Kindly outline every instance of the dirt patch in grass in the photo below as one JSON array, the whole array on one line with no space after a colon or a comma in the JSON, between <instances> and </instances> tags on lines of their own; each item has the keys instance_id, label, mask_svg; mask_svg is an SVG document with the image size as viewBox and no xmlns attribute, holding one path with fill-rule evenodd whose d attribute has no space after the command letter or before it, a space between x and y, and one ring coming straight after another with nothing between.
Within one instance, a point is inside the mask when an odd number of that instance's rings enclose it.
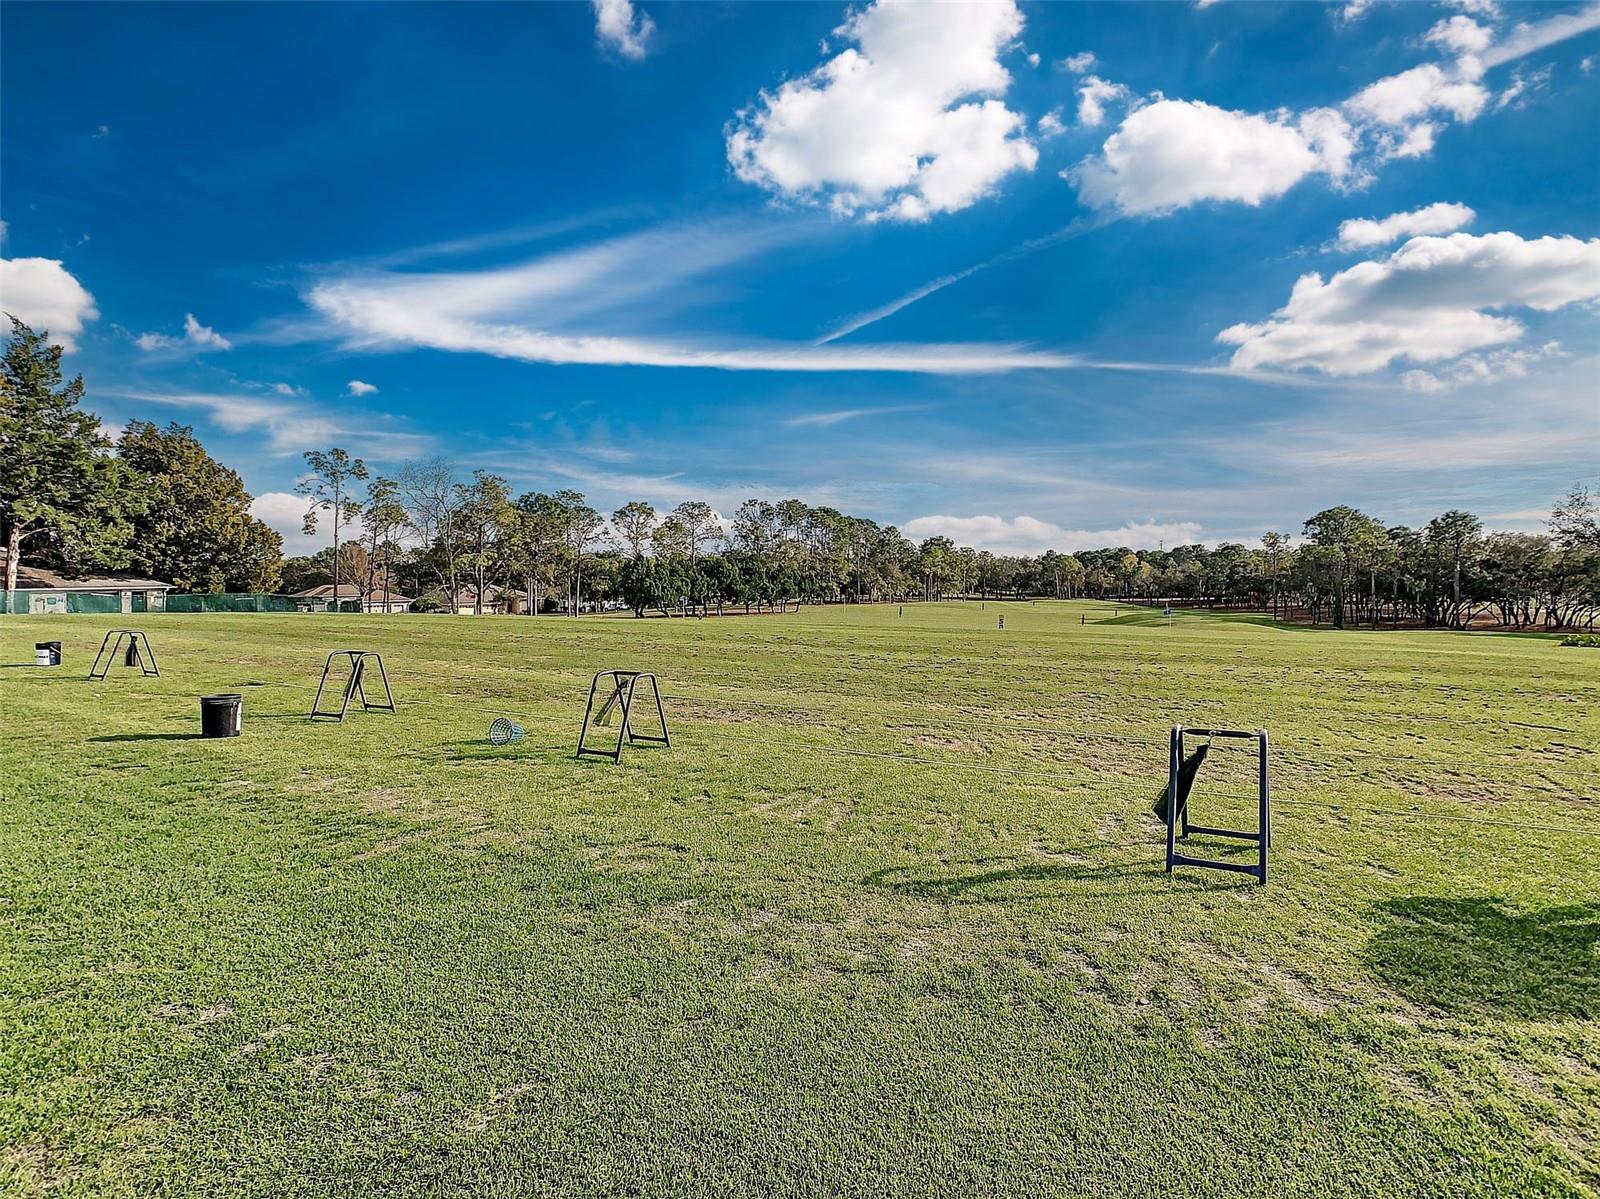
<instances>
[{"instance_id":1,"label":"dirt patch in grass","mask_svg":"<svg viewBox=\"0 0 1600 1199\"><path fill-rule=\"evenodd\" d=\"M965 737L948 734L917 734L905 739L903 743L907 745L959 753L987 755L991 753L989 746L985 741L972 737Z\"/></svg>"},{"instance_id":2,"label":"dirt patch in grass","mask_svg":"<svg viewBox=\"0 0 1600 1199\"><path fill-rule=\"evenodd\" d=\"M461 1121L459 1128L461 1132L471 1135L482 1133L513 1109L516 1100L534 1089L533 1084L522 1083L500 1089L491 1095L485 1102L470 1110Z\"/></svg>"},{"instance_id":3,"label":"dirt patch in grass","mask_svg":"<svg viewBox=\"0 0 1600 1199\"><path fill-rule=\"evenodd\" d=\"M235 1049L230 1056L234 1061L251 1056L265 1048L268 1044L294 1031L294 1025L285 1023L267 1030Z\"/></svg>"},{"instance_id":4,"label":"dirt patch in grass","mask_svg":"<svg viewBox=\"0 0 1600 1199\"><path fill-rule=\"evenodd\" d=\"M675 843L641 842L591 846L586 846L579 851L579 856L598 869L610 872L640 874L651 873L664 868L679 869L691 852L688 846Z\"/></svg>"},{"instance_id":5,"label":"dirt patch in grass","mask_svg":"<svg viewBox=\"0 0 1600 1199\"><path fill-rule=\"evenodd\" d=\"M755 804L750 809L752 814L800 827L817 827L829 832L835 832L855 809L855 801L849 798L802 792L797 792L771 798Z\"/></svg>"},{"instance_id":6,"label":"dirt patch in grass","mask_svg":"<svg viewBox=\"0 0 1600 1199\"><path fill-rule=\"evenodd\" d=\"M190 1004L176 1003L165 1003L154 1008L154 1014L177 1024L186 1031L191 1031L232 1017L234 1013L232 1006L225 1002L220 1002L200 1009Z\"/></svg>"},{"instance_id":7,"label":"dirt patch in grass","mask_svg":"<svg viewBox=\"0 0 1600 1199\"><path fill-rule=\"evenodd\" d=\"M34 1141L0 1147L0 1162L4 1162L8 1169L0 1174L0 1181L7 1174L14 1174L22 1189L18 1191L18 1195L43 1194L66 1188L75 1180L76 1174L58 1154L42 1142Z\"/></svg>"}]
</instances>

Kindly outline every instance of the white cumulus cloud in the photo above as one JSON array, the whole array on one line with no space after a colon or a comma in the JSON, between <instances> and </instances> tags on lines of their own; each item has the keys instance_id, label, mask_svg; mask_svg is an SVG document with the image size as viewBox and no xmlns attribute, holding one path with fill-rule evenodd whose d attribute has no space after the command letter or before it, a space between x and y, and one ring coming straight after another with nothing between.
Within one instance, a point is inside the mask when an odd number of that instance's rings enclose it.
<instances>
[{"instance_id":1,"label":"white cumulus cloud","mask_svg":"<svg viewBox=\"0 0 1600 1199\"><path fill-rule=\"evenodd\" d=\"M1402 384L1409 390L1429 394L1447 391L1459 386L1488 384L1528 376L1532 364L1542 360L1567 356L1557 341L1550 341L1538 347L1526 349L1502 349L1480 354L1467 355L1437 371L1413 370L1405 372L1401 377Z\"/></svg>"},{"instance_id":2,"label":"white cumulus cloud","mask_svg":"<svg viewBox=\"0 0 1600 1199\"><path fill-rule=\"evenodd\" d=\"M1364 88L1347 102L1347 111L1384 126L1401 127L1430 114L1448 114L1462 121L1471 121L1482 111L1489 99L1489 92L1478 82L1435 64L1425 64L1378 81Z\"/></svg>"},{"instance_id":3,"label":"white cumulus cloud","mask_svg":"<svg viewBox=\"0 0 1600 1199\"><path fill-rule=\"evenodd\" d=\"M596 36L602 46L624 58L636 61L642 60L646 56L648 42L654 31L654 23L647 14L637 12L630 0L592 0L596 19Z\"/></svg>"},{"instance_id":4,"label":"white cumulus cloud","mask_svg":"<svg viewBox=\"0 0 1600 1199\"><path fill-rule=\"evenodd\" d=\"M374 394L379 390L377 386L360 380L350 380L347 384L346 391L347 395L358 397Z\"/></svg>"},{"instance_id":5,"label":"white cumulus cloud","mask_svg":"<svg viewBox=\"0 0 1600 1199\"><path fill-rule=\"evenodd\" d=\"M1328 109L1313 110L1296 121L1286 114L1260 115L1223 109L1200 101L1158 100L1130 113L1100 151L1065 173L1088 205L1132 215L1166 213L1206 200L1229 200L1255 206L1286 191L1308 175L1320 171L1338 177L1348 169L1352 145L1342 117Z\"/></svg>"},{"instance_id":6,"label":"white cumulus cloud","mask_svg":"<svg viewBox=\"0 0 1600 1199\"><path fill-rule=\"evenodd\" d=\"M1437 22L1425 36L1425 40L1458 54L1479 55L1488 48L1493 39L1492 31L1468 16L1459 14Z\"/></svg>"},{"instance_id":7,"label":"white cumulus cloud","mask_svg":"<svg viewBox=\"0 0 1600 1199\"><path fill-rule=\"evenodd\" d=\"M1163 214L1211 199L1257 205L1284 192L1304 178L1319 172L1343 190L1356 190L1372 181L1376 167L1388 159L1425 157L1448 122L1472 122L1490 106L1491 92L1482 80L1489 69L1600 26L1600 0L1592 0L1584 8L1519 25L1498 41L1492 28L1461 13L1436 23L1425 41L1452 57L1444 63L1425 63L1367 85L1337 108L1259 113L1226 110L1203 102L1153 96L1151 103L1135 105L1101 150L1064 173L1086 205L1127 215ZM1499 97L1503 107L1539 85L1536 78L1516 81ZM1491 5L1473 4L1469 10L1490 20L1495 16ZM1346 19L1360 15L1366 4L1350 4L1344 11Z\"/></svg>"},{"instance_id":8,"label":"white cumulus cloud","mask_svg":"<svg viewBox=\"0 0 1600 1199\"><path fill-rule=\"evenodd\" d=\"M1061 111L1058 109L1047 112L1036 121L1036 132L1041 139L1049 139L1063 134L1067 128L1061 117Z\"/></svg>"},{"instance_id":9,"label":"white cumulus cloud","mask_svg":"<svg viewBox=\"0 0 1600 1199\"><path fill-rule=\"evenodd\" d=\"M1475 212L1465 204L1438 202L1413 211L1397 213L1381 219L1354 219L1343 221L1339 227L1337 245L1342 250L1365 249L1392 243L1404 237L1448 233L1461 229L1475 219Z\"/></svg>"},{"instance_id":10,"label":"white cumulus cloud","mask_svg":"<svg viewBox=\"0 0 1600 1199\"><path fill-rule=\"evenodd\" d=\"M1024 19L1014 3L927 4L914 0L879 0L850 15L835 35L854 44L803 77L786 82L737 116L727 137L728 160L739 178L792 200L826 201L835 212L914 221L966 208L994 190L1006 174L1035 167L1038 150L1027 137L1025 120L999 100L1012 80L998 57L1020 34Z\"/></svg>"},{"instance_id":11,"label":"white cumulus cloud","mask_svg":"<svg viewBox=\"0 0 1600 1199\"><path fill-rule=\"evenodd\" d=\"M915 541L942 535L961 545L1006 554L1037 554L1051 549L1062 552L1111 546L1153 550L1163 544L1174 545L1196 542L1202 527L1194 522L1163 523L1152 521L1134 521L1112 529L1071 529L1022 514L1011 519L989 515L961 517L940 514L913 518L901 530Z\"/></svg>"},{"instance_id":12,"label":"white cumulus cloud","mask_svg":"<svg viewBox=\"0 0 1600 1199\"><path fill-rule=\"evenodd\" d=\"M1517 307L1549 312L1572 304L1600 300L1600 238L1549 237L1527 240L1507 231L1478 236L1463 233L1411 239L1387 258L1360 263L1327 279L1310 272L1297 280L1287 304L1264 323L1234 325L1218 334L1219 342L1238 346L1231 359L1235 368L1313 369L1329 375L1350 375L1382 370L1398 360L1423 366L1518 341L1525 331L1519 319L1495 313Z\"/></svg>"},{"instance_id":13,"label":"white cumulus cloud","mask_svg":"<svg viewBox=\"0 0 1600 1199\"><path fill-rule=\"evenodd\" d=\"M1078 124L1090 128L1100 126L1105 120L1107 104L1130 96L1129 89L1122 84L1109 82L1093 75L1087 75L1077 89L1078 101Z\"/></svg>"},{"instance_id":14,"label":"white cumulus cloud","mask_svg":"<svg viewBox=\"0 0 1600 1199\"><path fill-rule=\"evenodd\" d=\"M93 297L59 260L36 258L0 259L0 310L26 323L37 332L49 331L51 341L69 351L76 348L76 336L82 332L84 323L100 316Z\"/></svg>"},{"instance_id":15,"label":"white cumulus cloud","mask_svg":"<svg viewBox=\"0 0 1600 1199\"><path fill-rule=\"evenodd\" d=\"M1059 61L1056 65L1061 69L1076 74L1083 74L1095 67L1097 63L1097 57L1093 52L1085 50L1069 56Z\"/></svg>"},{"instance_id":16,"label":"white cumulus cloud","mask_svg":"<svg viewBox=\"0 0 1600 1199\"><path fill-rule=\"evenodd\" d=\"M185 315L183 336L177 337L152 332L141 334L135 342L144 352L167 351L188 348L203 350L227 350L232 348L232 343L213 329L200 323L193 313Z\"/></svg>"}]
</instances>

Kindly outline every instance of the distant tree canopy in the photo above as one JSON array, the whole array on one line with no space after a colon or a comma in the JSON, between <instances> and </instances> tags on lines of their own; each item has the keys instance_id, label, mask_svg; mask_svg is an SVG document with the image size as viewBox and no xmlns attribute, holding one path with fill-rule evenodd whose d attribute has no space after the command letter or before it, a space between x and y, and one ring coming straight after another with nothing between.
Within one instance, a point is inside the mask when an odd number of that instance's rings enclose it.
<instances>
[{"instance_id":1,"label":"distant tree canopy","mask_svg":"<svg viewBox=\"0 0 1600 1199\"><path fill-rule=\"evenodd\" d=\"M480 469L467 480L444 458L405 464L393 479L371 474L362 460L337 447L306 454L307 533L330 522L328 545L313 556L281 560L281 537L251 516L241 477L209 456L188 427L134 422L112 448L94 415L82 410L83 380L62 381L59 347L15 320L0 372L0 540L8 549L8 590L21 557L70 570L131 566L193 590L303 590L335 580L368 598L387 590L417 597L427 608L517 606L530 613L619 603L643 613L956 596L1116 597L1259 608L1341 626L1409 623L1461 629L1486 616L1512 628L1592 626L1600 612L1600 505L1581 482L1554 506L1547 533L1490 532L1468 511L1446 511L1419 527L1391 526L1347 504L1327 508L1304 520L1301 536L1267 531L1256 548L1235 542L1139 550L1123 546L1023 556L975 550L938 535L915 543L894 527L794 499L747 499L728 516L692 499L665 513L643 500L623 504L606 519L575 490L513 494L506 479Z\"/></svg>"},{"instance_id":2,"label":"distant tree canopy","mask_svg":"<svg viewBox=\"0 0 1600 1199\"><path fill-rule=\"evenodd\" d=\"M139 477L144 503L133 520L129 548L132 566L190 591L272 591L279 585L283 538L248 512L251 500L239 475L209 456L188 427L174 423L163 429L148 421L131 422L116 443L117 455Z\"/></svg>"}]
</instances>

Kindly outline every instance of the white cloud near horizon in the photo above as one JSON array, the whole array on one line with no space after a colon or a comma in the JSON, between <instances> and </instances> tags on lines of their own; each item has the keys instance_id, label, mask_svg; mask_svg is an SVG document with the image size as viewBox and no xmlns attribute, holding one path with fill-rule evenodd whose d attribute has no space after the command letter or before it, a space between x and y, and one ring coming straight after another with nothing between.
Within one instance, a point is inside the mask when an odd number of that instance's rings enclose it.
<instances>
[{"instance_id":1,"label":"white cloud near horizon","mask_svg":"<svg viewBox=\"0 0 1600 1199\"><path fill-rule=\"evenodd\" d=\"M1526 328L1515 317L1495 314L1510 307L1549 312L1574 304L1600 300L1600 238L1544 237L1528 240L1507 231L1477 236L1464 233L1410 239L1389 257L1360 263L1325 279L1316 271L1300 276L1286 305L1265 322L1236 324L1217 334L1217 341L1238 346L1231 359L1234 368L1308 369L1339 376L1376 372L1400 360L1421 367L1521 340Z\"/></svg>"},{"instance_id":2,"label":"white cloud near horizon","mask_svg":"<svg viewBox=\"0 0 1600 1199\"><path fill-rule=\"evenodd\" d=\"M632 61L642 61L646 55L648 43L655 30L654 21L646 14L636 11L630 0L593 0L592 6L595 14L597 39L602 47Z\"/></svg>"},{"instance_id":3,"label":"white cloud near horizon","mask_svg":"<svg viewBox=\"0 0 1600 1199\"><path fill-rule=\"evenodd\" d=\"M320 532L307 537L303 531L303 520L308 508L308 498L289 492L263 492L254 497L249 508L249 513L282 535L284 556L310 556L327 547L330 540Z\"/></svg>"},{"instance_id":4,"label":"white cloud near horizon","mask_svg":"<svg viewBox=\"0 0 1600 1199\"><path fill-rule=\"evenodd\" d=\"M1117 528L1090 530L1068 529L1024 514L1008 520L1002 516L980 515L961 517L940 514L918 517L906 522L901 531L915 541L942 535L961 545L1003 554L1036 554L1053 549L1060 552L1123 546L1138 550L1198 542L1203 527L1195 522L1134 521Z\"/></svg>"},{"instance_id":5,"label":"white cloud near horizon","mask_svg":"<svg viewBox=\"0 0 1600 1199\"><path fill-rule=\"evenodd\" d=\"M180 337L150 332L139 335L135 340L140 350L145 352L170 351L188 348L200 351L233 349L232 343L213 328L201 324L193 313L186 313L184 321L184 334Z\"/></svg>"},{"instance_id":6,"label":"white cloud near horizon","mask_svg":"<svg viewBox=\"0 0 1600 1199\"><path fill-rule=\"evenodd\" d=\"M1026 135L1026 118L1007 108L1002 98L1012 81L999 56L1015 44L1025 21L1013 0L981 4L928 4L913 0L879 0L851 13L834 35L853 44L804 76L783 83L737 115L727 134L727 157L737 177L791 201L824 202L838 214L913 221L963 209L994 191L1006 174L1033 169L1039 152Z\"/></svg>"},{"instance_id":7,"label":"white cloud near horizon","mask_svg":"<svg viewBox=\"0 0 1600 1199\"><path fill-rule=\"evenodd\" d=\"M53 342L69 352L76 349L76 340L87 322L100 316L93 296L64 266L63 261L41 258L0 259L0 311L11 314L38 332L49 332Z\"/></svg>"},{"instance_id":8,"label":"white cloud near horizon","mask_svg":"<svg viewBox=\"0 0 1600 1199\"><path fill-rule=\"evenodd\" d=\"M1405 237L1455 232L1473 221L1477 214L1466 204L1439 202L1412 211L1396 213L1381 219L1349 219L1340 224L1336 244L1340 250L1367 249L1391 243Z\"/></svg>"}]
</instances>

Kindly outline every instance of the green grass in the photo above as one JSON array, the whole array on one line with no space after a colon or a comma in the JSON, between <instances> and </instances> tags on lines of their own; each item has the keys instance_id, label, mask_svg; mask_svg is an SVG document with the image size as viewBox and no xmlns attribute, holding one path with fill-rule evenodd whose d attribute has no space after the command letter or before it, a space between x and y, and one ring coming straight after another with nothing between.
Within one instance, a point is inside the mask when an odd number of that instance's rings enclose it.
<instances>
[{"instance_id":1,"label":"green grass","mask_svg":"<svg viewBox=\"0 0 1600 1199\"><path fill-rule=\"evenodd\" d=\"M21 1195L1184 1195L1573 1195L1600 1187L1600 660L1533 639L1448 634L1292 632L1222 619L1079 624L1093 605L988 603L804 611L798 615L702 621L145 615L164 677L83 678L109 617L9 618L0 624L0 663L29 663L34 640L63 639L65 668L0 667L0 1192ZM1150 804L1164 781L1167 726L1269 727L1276 755L1273 882L1192 869L1167 877ZM655 669L665 682L674 746L625 752L621 765L570 757L590 673L612 665ZM401 710L313 726L305 719L323 654L349 644L383 651ZM1216 752L1193 799L1197 820L1248 821L1249 758ZM243 691L244 737L199 741L196 696ZM523 744L496 750L484 734L501 712L528 727Z\"/></svg>"}]
</instances>

